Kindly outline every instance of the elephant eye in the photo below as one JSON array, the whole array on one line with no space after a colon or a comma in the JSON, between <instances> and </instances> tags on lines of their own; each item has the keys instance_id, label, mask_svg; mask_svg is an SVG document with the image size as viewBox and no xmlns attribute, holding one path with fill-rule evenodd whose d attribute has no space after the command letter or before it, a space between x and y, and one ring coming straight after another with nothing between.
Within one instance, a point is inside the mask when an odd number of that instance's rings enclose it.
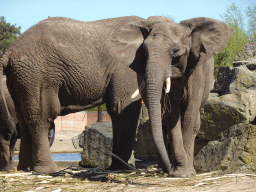
<instances>
[{"instance_id":1,"label":"elephant eye","mask_svg":"<svg viewBox=\"0 0 256 192\"><path fill-rule=\"evenodd\" d=\"M175 48L174 47L173 52L175 55L178 51L179 53L179 48Z\"/></svg>"}]
</instances>

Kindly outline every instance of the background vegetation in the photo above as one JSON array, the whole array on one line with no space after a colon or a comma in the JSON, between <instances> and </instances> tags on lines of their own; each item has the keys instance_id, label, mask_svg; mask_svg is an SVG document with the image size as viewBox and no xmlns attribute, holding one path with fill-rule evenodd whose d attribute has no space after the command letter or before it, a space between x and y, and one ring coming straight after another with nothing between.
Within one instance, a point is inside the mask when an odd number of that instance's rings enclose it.
<instances>
[{"instance_id":1,"label":"background vegetation","mask_svg":"<svg viewBox=\"0 0 256 192\"><path fill-rule=\"evenodd\" d=\"M6 23L6 21L3 16L1 17L0 18L0 58L4 53L5 51L17 37L20 33L21 26L17 27L16 28L16 24L14 25L9 24L11 23Z\"/></svg>"},{"instance_id":2,"label":"background vegetation","mask_svg":"<svg viewBox=\"0 0 256 192\"><path fill-rule=\"evenodd\" d=\"M214 74L216 78L216 76L220 67L223 66L230 66L234 61L234 59L237 54L244 46L249 40L252 41L256 39L256 5L248 7L243 14L242 10L238 7L237 7L235 3L232 3L232 5L228 6L225 13L221 16L224 22L230 25L233 29L233 33L227 45L222 51L215 55L214 60L215 65L214 68ZM248 29L246 32L245 27L245 22L244 15L245 15L248 21Z\"/></svg>"}]
</instances>

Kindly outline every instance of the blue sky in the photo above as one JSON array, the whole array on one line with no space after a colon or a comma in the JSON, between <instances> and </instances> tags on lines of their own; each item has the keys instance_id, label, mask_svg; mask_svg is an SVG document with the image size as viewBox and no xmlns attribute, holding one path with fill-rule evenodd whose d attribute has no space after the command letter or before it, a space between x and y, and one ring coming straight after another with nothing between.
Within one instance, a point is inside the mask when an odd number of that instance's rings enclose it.
<instances>
[{"instance_id":1,"label":"blue sky","mask_svg":"<svg viewBox=\"0 0 256 192\"><path fill-rule=\"evenodd\" d=\"M4 16L7 22L21 26L21 31L22 33L30 27L49 16L53 17L56 16L62 16L84 21L90 21L123 16L136 15L145 18L155 15L170 16L176 22L196 17L208 17L221 20L220 14L224 14L228 6L233 2L244 11L249 5L256 5L256 0L175 0L177 1L169 0L128 0L130 1L114 0L110 1L104 0L0 0L0 16Z\"/></svg>"}]
</instances>

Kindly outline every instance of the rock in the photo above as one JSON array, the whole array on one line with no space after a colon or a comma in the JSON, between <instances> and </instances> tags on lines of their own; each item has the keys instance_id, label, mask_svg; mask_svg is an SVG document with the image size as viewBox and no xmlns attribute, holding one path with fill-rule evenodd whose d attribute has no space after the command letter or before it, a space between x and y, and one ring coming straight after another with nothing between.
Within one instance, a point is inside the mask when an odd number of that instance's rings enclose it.
<instances>
[{"instance_id":1,"label":"rock","mask_svg":"<svg viewBox=\"0 0 256 192\"><path fill-rule=\"evenodd\" d=\"M197 172L207 172L212 171L221 170L226 173L230 173L243 172L245 173L256 172L256 126L251 124L246 124L240 123L233 126L219 135L217 140L211 141L195 156L194 161L194 165Z\"/></svg>"},{"instance_id":2,"label":"rock","mask_svg":"<svg viewBox=\"0 0 256 192\"><path fill-rule=\"evenodd\" d=\"M256 116L256 76L245 66L240 66L233 69L226 67L221 67L216 81L215 86L216 93L211 93L209 98L201 113L201 124L200 131L197 137L211 141L216 139L219 134L230 127L240 122L244 123L248 123L253 122Z\"/></svg>"},{"instance_id":3,"label":"rock","mask_svg":"<svg viewBox=\"0 0 256 192\"><path fill-rule=\"evenodd\" d=\"M80 139L79 145L81 146L82 142L81 140L84 140L82 158L80 165L84 167L96 167L100 165L102 169L106 169L111 165L112 157L110 153L108 151L112 152L112 142L113 138L112 129L112 123L110 122L98 122L93 124L86 126L85 131L83 132L84 136L83 139ZM131 165L135 166L135 161L133 156L133 154L128 163Z\"/></svg>"},{"instance_id":4,"label":"rock","mask_svg":"<svg viewBox=\"0 0 256 192\"><path fill-rule=\"evenodd\" d=\"M238 53L235 57L235 59L236 61L241 60L250 60L248 59L252 58L256 56L256 41L249 41Z\"/></svg>"},{"instance_id":5,"label":"rock","mask_svg":"<svg viewBox=\"0 0 256 192\"><path fill-rule=\"evenodd\" d=\"M142 104L141 112L139 117L139 121L140 121L137 129L136 136L134 151L134 155L136 159L145 160L143 161L150 160L158 160L158 153L153 140L151 126L149 120L148 111L145 105L146 104Z\"/></svg>"},{"instance_id":6,"label":"rock","mask_svg":"<svg viewBox=\"0 0 256 192\"><path fill-rule=\"evenodd\" d=\"M76 136L72 137L72 143L75 149L76 149L80 148L78 147L83 148L84 144L84 132L82 132L82 133Z\"/></svg>"},{"instance_id":7,"label":"rock","mask_svg":"<svg viewBox=\"0 0 256 192\"><path fill-rule=\"evenodd\" d=\"M158 160L158 153L154 143L152 135L151 127L148 117L147 119L143 118L145 119L141 119L141 120L138 127L136 137L134 152L134 155L136 159L145 160Z\"/></svg>"}]
</instances>

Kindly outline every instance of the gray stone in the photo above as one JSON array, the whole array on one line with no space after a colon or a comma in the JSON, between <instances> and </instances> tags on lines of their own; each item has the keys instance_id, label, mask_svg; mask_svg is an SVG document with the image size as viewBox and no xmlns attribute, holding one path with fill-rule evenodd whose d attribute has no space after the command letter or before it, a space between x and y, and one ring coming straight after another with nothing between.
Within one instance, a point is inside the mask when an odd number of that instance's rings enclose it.
<instances>
[{"instance_id":1,"label":"gray stone","mask_svg":"<svg viewBox=\"0 0 256 192\"><path fill-rule=\"evenodd\" d=\"M244 172L245 173L256 172L256 125L246 124L241 123L231 127L227 130L223 132L219 135L217 140L211 141L201 150L197 154L194 159L194 165L197 172L207 172L212 171L221 170L226 173Z\"/></svg>"},{"instance_id":2,"label":"gray stone","mask_svg":"<svg viewBox=\"0 0 256 192\"><path fill-rule=\"evenodd\" d=\"M220 72L218 76L217 80L215 84L215 93L211 93L209 98L201 113L201 123L200 132L198 133L198 137L203 139L210 140L215 140L219 134L234 125L241 122L244 123L248 123L253 122L256 116L256 76L245 66L240 66L233 69L226 67L220 68Z\"/></svg>"},{"instance_id":3,"label":"gray stone","mask_svg":"<svg viewBox=\"0 0 256 192\"><path fill-rule=\"evenodd\" d=\"M140 121L137 129L136 136L135 144L134 149L134 155L136 159L145 160L143 161L150 160L158 160L158 153L153 140L151 126L149 120L148 111L145 105L146 104L142 104L141 112L140 114L139 121Z\"/></svg>"},{"instance_id":4,"label":"gray stone","mask_svg":"<svg viewBox=\"0 0 256 192\"><path fill-rule=\"evenodd\" d=\"M134 155L136 159L145 160L158 160L158 154L153 140L151 126L149 120L144 118L145 119L141 119L137 130L135 146L134 151Z\"/></svg>"},{"instance_id":5,"label":"gray stone","mask_svg":"<svg viewBox=\"0 0 256 192\"><path fill-rule=\"evenodd\" d=\"M111 165L112 157L109 151L112 152L112 142L113 138L112 129L112 123L110 122L98 122L93 124L86 126L86 128L84 132L83 131L84 137L84 138L80 140L79 145L81 145L83 141L83 147L82 160L80 164L81 166L88 167L96 167L100 165L102 169L106 169ZM135 166L135 162L133 154L128 163L131 165Z\"/></svg>"},{"instance_id":6,"label":"gray stone","mask_svg":"<svg viewBox=\"0 0 256 192\"><path fill-rule=\"evenodd\" d=\"M251 58L256 56L256 41L249 41L238 53L235 57L235 61L246 60L250 59Z\"/></svg>"},{"instance_id":7,"label":"gray stone","mask_svg":"<svg viewBox=\"0 0 256 192\"><path fill-rule=\"evenodd\" d=\"M72 137L72 143L75 149L82 148L83 148L84 144L84 132L82 132L82 133L76 136Z\"/></svg>"}]
</instances>

